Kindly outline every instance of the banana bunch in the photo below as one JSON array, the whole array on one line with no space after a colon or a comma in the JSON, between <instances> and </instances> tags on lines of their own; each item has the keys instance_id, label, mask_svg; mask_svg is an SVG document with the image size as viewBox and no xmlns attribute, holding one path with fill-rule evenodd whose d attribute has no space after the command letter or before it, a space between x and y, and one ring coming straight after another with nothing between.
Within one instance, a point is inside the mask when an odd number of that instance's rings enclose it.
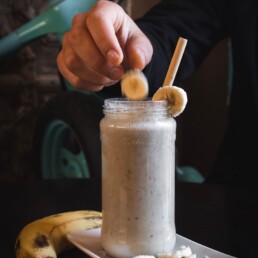
<instances>
[{"instance_id":1,"label":"banana bunch","mask_svg":"<svg viewBox=\"0 0 258 258\"><path fill-rule=\"evenodd\" d=\"M160 87L153 96L152 100L154 101L163 100L167 100L170 110L171 115L174 117L175 117L181 114L184 110L188 101L186 92L181 88L176 86L162 86L164 87Z\"/></svg>"},{"instance_id":2,"label":"banana bunch","mask_svg":"<svg viewBox=\"0 0 258 258\"><path fill-rule=\"evenodd\" d=\"M15 246L16 258L56 258L59 253L63 251L73 247L73 245L66 239L66 235L73 232L90 229L94 228L101 227L102 219L102 213L100 212L88 210L80 210L78 211L73 211L56 214L39 219L31 223L26 225L21 231L18 236Z\"/></svg>"},{"instance_id":3,"label":"banana bunch","mask_svg":"<svg viewBox=\"0 0 258 258\"><path fill-rule=\"evenodd\" d=\"M149 88L148 86L148 82L144 74L138 69L132 69L127 72L123 77L121 81L121 87L122 95L127 97L130 100L143 100L147 97Z\"/></svg>"}]
</instances>

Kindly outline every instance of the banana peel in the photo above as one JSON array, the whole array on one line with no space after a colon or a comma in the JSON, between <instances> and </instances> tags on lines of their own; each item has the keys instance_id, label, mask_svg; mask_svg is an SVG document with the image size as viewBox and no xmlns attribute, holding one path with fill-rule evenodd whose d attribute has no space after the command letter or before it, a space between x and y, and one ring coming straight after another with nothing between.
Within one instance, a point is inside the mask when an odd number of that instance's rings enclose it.
<instances>
[{"instance_id":1,"label":"banana peel","mask_svg":"<svg viewBox=\"0 0 258 258\"><path fill-rule=\"evenodd\" d=\"M74 232L84 230L101 227L102 219L102 213L97 211L87 210L79 210L77 211L72 211L51 215L34 221L24 227L19 234L16 241L15 248L16 258L56 258L58 254L64 251L73 247L73 245L66 239L66 235Z\"/></svg>"}]
</instances>

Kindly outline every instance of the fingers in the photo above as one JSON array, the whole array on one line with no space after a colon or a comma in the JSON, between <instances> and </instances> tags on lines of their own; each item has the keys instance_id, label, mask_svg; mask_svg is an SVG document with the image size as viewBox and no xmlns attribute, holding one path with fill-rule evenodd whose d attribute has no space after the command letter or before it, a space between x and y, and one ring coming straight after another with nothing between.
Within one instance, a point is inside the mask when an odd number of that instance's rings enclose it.
<instances>
[{"instance_id":1,"label":"fingers","mask_svg":"<svg viewBox=\"0 0 258 258\"><path fill-rule=\"evenodd\" d=\"M78 14L73 20L72 29L63 36L62 45L62 49L57 58L57 64L60 71L64 78L70 82L76 89L84 89L93 91L97 91L108 85L113 84L123 76L124 72L123 67L115 67L106 61L104 57L97 47L90 34L85 26L85 14Z\"/></svg>"},{"instance_id":2,"label":"fingers","mask_svg":"<svg viewBox=\"0 0 258 258\"><path fill-rule=\"evenodd\" d=\"M149 40L139 28L138 28L136 24L133 24L134 27L137 27L133 29L134 32L131 37L129 37L125 47L124 51L126 55L129 68L130 67L137 68L142 71L145 67L151 60L153 53L153 48L151 43Z\"/></svg>"},{"instance_id":3,"label":"fingers","mask_svg":"<svg viewBox=\"0 0 258 258\"><path fill-rule=\"evenodd\" d=\"M105 86L111 85L121 79L126 68L137 68L142 69L147 65L151 58L152 54L152 46L147 38L136 25L129 16L125 13L121 7L113 2L105 0L100 0L86 13L76 15L72 22L72 28L63 36L62 45L62 49L59 54L57 60L57 64L60 71L64 78L70 82L75 88L96 91L100 90Z\"/></svg>"},{"instance_id":4,"label":"fingers","mask_svg":"<svg viewBox=\"0 0 258 258\"><path fill-rule=\"evenodd\" d=\"M122 66L115 66L108 62L107 62L105 58L100 51L88 30L86 30L82 23L77 22L69 32L64 35L63 40L63 52L64 60L68 68L69 69L78 76L85 80L91 70L94 74L92 75L96 76L96 73L109 78L112 80L116 80L120 79L124 72ZM85 67L89 71L85 73ZM95 79L98 80L98 77Z\"/></svg>"},{"instance_id":5,"label":"fingers","mask_svg":"<svg viewBox=\"0 0 258 258\"><path fill-rule=\"evenodd\" d=\"M151 43L145 35L141 31L134 22L123 10L120 6L108 1L102 0L97 3L86 16L86 21L87 27L97 46L105 58L114 65L118 65L122 63L123 59L127 62L127 66L134 68L143 69L150 61L153 52ZM123 51L127 55L123 57Z\"/></svg>"},{"instance_id":6,"label":"fingers","mask_svg":"<svg viewBox=\"0 0 258 258\"><path fill-rule=\"evenodd\" d=\"M59 70L65 79L73 86L77 89L80 90L86 90L90 91L95 92L102 90L104 86L108 86L113 84L117 81L113 81L98 74L96 74L91 71L88 75L87 79L83 79L82 77L78 76L70 71L65 64L65 63L62 51L58 54L57 61ZM85 72L87 72L87 69L85 69Z\"/></svg>"},{"instance_id":7,"label":"fingers","mask_svg":"<svg viewBox=\"0 0 258 258\"><path fill-rule=\"evenodd\" d=\"M116 66L122 63L123 57L123 52L122 48L125 41L127 37L126 24L125 14L123 10L120 6L108 1L103 0L98 2L86 15L86 25L96 45L107 61ZM118 38L117 34L124 29L123 35Z\"/></svg>"}]
</instances>

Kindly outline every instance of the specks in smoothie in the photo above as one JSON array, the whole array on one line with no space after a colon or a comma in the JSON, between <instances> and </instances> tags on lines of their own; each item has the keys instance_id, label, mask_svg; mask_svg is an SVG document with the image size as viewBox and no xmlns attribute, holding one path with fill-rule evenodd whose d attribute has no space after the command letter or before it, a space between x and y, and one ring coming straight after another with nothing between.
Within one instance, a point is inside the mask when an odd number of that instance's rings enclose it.
<instances>
[{"instance_id":1,"label":"specks in smoothie","mask_svg":"<svg viewBox=\"0 0 258 258\"><path fill-rule=\"evenodd\" d=\"M127 169L126 178L129 180L131 177L132 171L129 169Z\"/></svg>"},{"instance_id":2,"label":"specks in smoothie","mask_svg":"<svg viewBox=\"0 0 258 258\"><path fill-rule=\"evenodd\" d=\"M138 217L135 217L135 220L138 220Z\"/></svg>"}]
</instances>

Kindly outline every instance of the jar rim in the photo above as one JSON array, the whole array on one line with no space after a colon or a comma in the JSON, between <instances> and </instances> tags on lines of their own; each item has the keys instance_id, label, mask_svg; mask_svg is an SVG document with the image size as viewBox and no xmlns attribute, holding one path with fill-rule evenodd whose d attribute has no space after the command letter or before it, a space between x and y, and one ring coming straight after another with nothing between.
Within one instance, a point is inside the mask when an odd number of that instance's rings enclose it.
<instances>
[{"instance_id":1,"label":"jar rim","mask_svg":"<svg viewBox=\"0 0 258 258\"><path fill-rule=\"evenodd\" d=\"M124 112L122 113L129 112L163 112L161 111L167 112L168 108L168 104L167 100L163 100L153 101L150 97L145 100L129 100L125 98L109 98L104 100L104 112Z\"/></svg>"}]
</instances>

